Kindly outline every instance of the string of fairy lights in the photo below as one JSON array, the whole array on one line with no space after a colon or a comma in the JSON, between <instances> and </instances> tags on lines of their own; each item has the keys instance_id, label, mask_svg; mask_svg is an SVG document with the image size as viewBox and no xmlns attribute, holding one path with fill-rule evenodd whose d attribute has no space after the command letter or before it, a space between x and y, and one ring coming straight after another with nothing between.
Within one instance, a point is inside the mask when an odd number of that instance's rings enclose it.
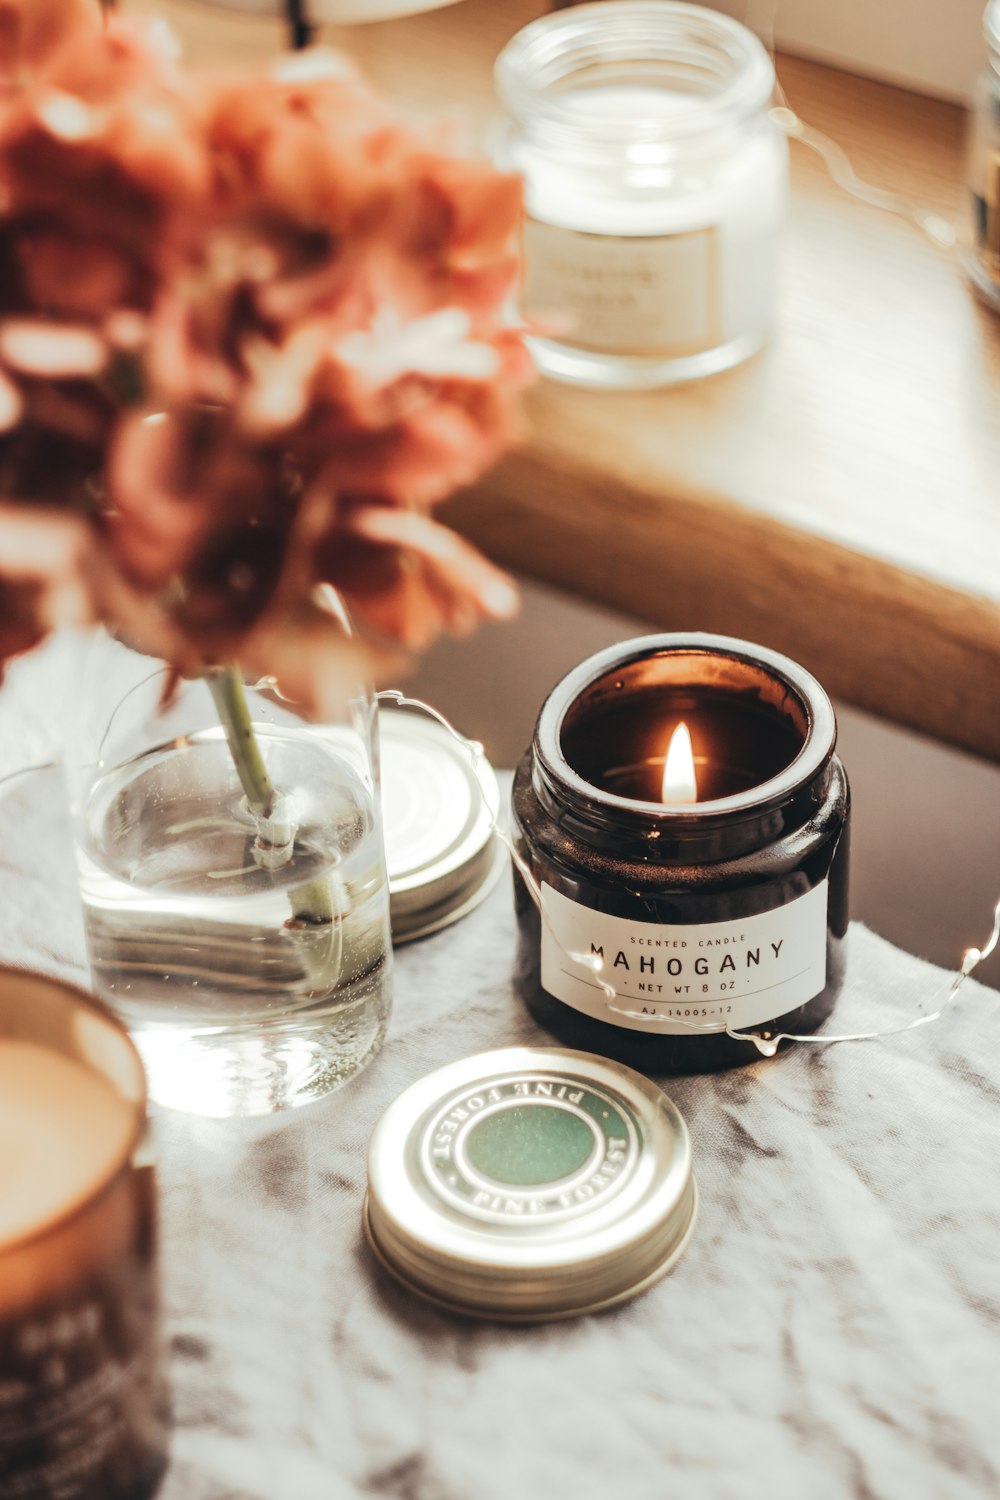
<instances>
[{"instance_id":1,"label":"string of fairy lights","mask_svg":"<svg viewBox=\"0 0 1000 1500\"><path fill-rule=\"evenodd\" d=\"M781 0L747 0L745 24L758 35L775 65L775 88L770 117L785 133L790 140L804 146L819 156L832 182L848 196L877 210L906 220L940 250L949 251L955 249L958 239L955 226L942 216L910 201L889 189L868 182L858 174L844 148L830 136L804 120L790 104L777 70L776 29Z\"/></svg>"},{"instance_id":2,"label":"string of fairy lights","mask_svg":"<svg viewBox=\"0 0 1000 1500\"><path fill-rule=\"evenodd\" d=\"M974 946L965 950L958 970L949 976L944 987L934 994L928 1009L921 1009L916 1016L886 1029L845 1033L801 1034L763 1030L757 1032L725 1027L726 1033L735 1040L752 1043L763 1056L773 1056L783 1041L821 1045L878 1040L901 1035L937 1021L953 1006L964 983L1000 944L1000 897L993 908L991 929L981 947ZM587 969L605 996L610 1012L628 1015L617 1003L620 994L604 975L602 961L598 956L569 950L563 945L548 919L537 878L506 830L500 806L492 807L478 778L474 776L495 837L506 849L539 912L541 920L559 952L573 964ZM379 702L416 711L432 718L449 733L469 757L474 772L484 757L483 743L463 736L440 711L418 698L408 696L397 690L383 690L376 695ZM694 1031L719 1033L717 1024L671 1019L664 1023ZM654 1029L655 1017L643 1016L644 1023Z\"/></svg>"}]
</instances>

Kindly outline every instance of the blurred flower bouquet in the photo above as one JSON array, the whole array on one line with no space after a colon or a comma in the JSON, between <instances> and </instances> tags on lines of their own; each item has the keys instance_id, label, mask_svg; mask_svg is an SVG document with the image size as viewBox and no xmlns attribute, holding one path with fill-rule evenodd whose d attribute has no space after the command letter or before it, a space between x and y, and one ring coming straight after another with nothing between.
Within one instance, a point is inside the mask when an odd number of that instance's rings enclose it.
<instances>
[{"instance_id":1,"label":"blurred flower bouquet","mask_svg":"<svg viewBox=\"0 0 1000 1500\"><path fill-rule=\"evenodd\" d=\"M136 646L190 674L238 659L249 672L278 674L286 693L311 704L336 689L346 654L361 652L376 672L445 629L464 632L483 616L506 617L516 602L508 580L429 515L430 506L483 471L511 437L511 393L528 375L527 355L501 315L516 270L519 182L445 149L444 135L407 129L337 55L300 53L253 77L194 76L183 71L166 28L101 17L95 0L0 0L0 658L29 647L56 624L101 619ZM337 588L365 634L350 645L324 602L323 584Z\"/></svg>"},{"instance_id":2,"label":"blurred flower bouquet","mask_svg":"<svg viewBox=\"0 0 1000 1500\"><path fill-rule=\"evenodd\" d=\"M182 70L166 29L101 16L95 0L0 0L0 664L62 624L104 623L114 638L75 723L77 856L94 986L157 1044L146 1053L154 1096L220 1112L278 1108L334 1086L371 1056L383 1036L389 1001L388 909L367 701L355 689L434 637L513 612L510 581L429 514L435 502L481 473L512 436L512 395L530 374L525 351L502 315L517 267L520 183L449 149L445 133L406 128L338 56L304 51L255 76L192 76ZM187 1050L179 1063L163 1040L166 1021L181 1027ZM151 671L118 641L158 661Z\"/></svg>"}]
</instances>

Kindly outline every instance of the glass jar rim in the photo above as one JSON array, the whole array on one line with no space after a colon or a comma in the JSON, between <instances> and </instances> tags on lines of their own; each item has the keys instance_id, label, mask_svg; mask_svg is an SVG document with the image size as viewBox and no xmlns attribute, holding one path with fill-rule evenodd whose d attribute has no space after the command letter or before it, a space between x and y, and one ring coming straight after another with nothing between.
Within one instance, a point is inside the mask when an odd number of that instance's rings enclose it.
<instances>
[{"instance_id":1,"label":"glass jar rim","mask_svg":"<svg viewBox=\"0 0 1000 1500\"><path fill-rule=\"evenodd\" d=\"M513 116L534 119L573 138L625 143L629 141L662 142L699 135L758 113L772 96L775 80L774 65L761 41L748 27L728 16L682 0L597 0L542 16L519 31L501 51L494 69L499 97ZM724 75L714 92L691 96L691 106L664 114L641 116L602 109L591 114L565 104L565 95L551 88L587 67L698 60L723 63Z\"/></svg>"},{"instance_id":2,"label":"glass jar rim","mask_svg":"<svg viewBox=\"0 0 1000 1500\"><path fill-rule=\"evenodd\" d=\"M92 1210L123 1176L136 1155L148 1129L148 1087L142 1059L135 1042L122 1021L101 1001L75 984L46 973L0 964L0 1000L9 987L16 990L28 985L46 992L46 1002L67 1014L81 1013L108 1031L127 1060L132 1077L128 1094L114 1083L107 1070L99 1066L91 1054L85 1065L114 1087L132 1114L132 1127L121 1149L103 1175L82 1198L54 1214L52 1218L6 1241L0 1248L0 1253L17 1252L57 1234ZM8 1030L0 1025L0 1035L35 1040L26 1023L24 1032ZM61 1056L69 1055L63 1048L53 1049Z\"/></svg>"},{"instance_id":3,"label":"glass jar rim","mask_svg":"<svg viewBox=\"0 0 1000 1500\"><path fill-rule=\"evenodd\" d=\"M560 792L578 806L591 805L608 819L671 827L678 832L756 817L786 804L819 776L831 760L836 746L836 719L832 703L822 686L809 672L781 653L732 637L692 632L640 637L605 650L581 664L558 683L542 707L534 738L534 765L557 797ZM691 805L648 802L621 796L589 781L572 766L564 750L562 730L569 712L587 689L609 675L645 658L677 654L721 656L759 669L794 695L804 715L805 727L801 749L785 767L759 784L731 795Z\"/></svg>"}]
</instances>

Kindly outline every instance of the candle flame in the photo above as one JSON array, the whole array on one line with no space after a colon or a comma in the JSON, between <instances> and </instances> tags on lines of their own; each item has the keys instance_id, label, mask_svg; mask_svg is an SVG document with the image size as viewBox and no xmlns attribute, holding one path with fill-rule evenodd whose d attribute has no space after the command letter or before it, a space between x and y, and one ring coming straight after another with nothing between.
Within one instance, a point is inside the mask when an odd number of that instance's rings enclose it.
<instances>
[{"instance_id":1,"label":"candle flame","mask_svg":"<svg viewBox=\"0 0 1000 1500\"><path fill-rule=\"evenodd\" d=\"M681 722L673 732L666 756L660 799L667 804L692 804L698 801L698 792L692 745L689 731L686 724Z\"/></svg>"}]
</instances>

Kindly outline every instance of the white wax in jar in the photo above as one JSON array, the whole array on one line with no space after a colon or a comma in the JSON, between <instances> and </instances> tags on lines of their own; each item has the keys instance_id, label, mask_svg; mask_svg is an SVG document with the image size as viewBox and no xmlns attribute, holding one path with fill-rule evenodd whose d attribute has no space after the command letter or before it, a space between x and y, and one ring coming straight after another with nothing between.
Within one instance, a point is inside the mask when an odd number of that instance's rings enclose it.
<instances>
[{"instance_id":1,"label":"white wax in jar","mask_svg":"<svg viewBox=\"0 0 1000 1500\"><path fill-rule=\"evenodd\" d=\"M134 1111L101 1076L71 1058L31 1041L0 1037L0 1253L6 1245L44 1229L86 1202L113 1174L126 1155L135 1124Z\"/></svg>"},{"instance_id":2,"label":"white wax in jar","mask_svg":"<svg viewBox=\"0 0 1000 1500\"><path fill-rule=\"evenodd\" d=\"M599 145L582 136L569 151L522 134L509 145L510 164L524 173L529 226L526 236L526 311L529 317L548 312L578 313L580 341L613 350L617 345L641 354L644 341L667 352L674 336L679 354L747 338L763 340L770 320L780 228L787 195L787 147L783 136L763 114L742 122L722 121L704 132L687 133L686 125L701 112L711 120L711 100L667 88L636 84L568 90L556 96L559 105L598 138L602 119L608 127ZM642 121L653 122L644 141Z\"/></svg>"}]
</instances>

